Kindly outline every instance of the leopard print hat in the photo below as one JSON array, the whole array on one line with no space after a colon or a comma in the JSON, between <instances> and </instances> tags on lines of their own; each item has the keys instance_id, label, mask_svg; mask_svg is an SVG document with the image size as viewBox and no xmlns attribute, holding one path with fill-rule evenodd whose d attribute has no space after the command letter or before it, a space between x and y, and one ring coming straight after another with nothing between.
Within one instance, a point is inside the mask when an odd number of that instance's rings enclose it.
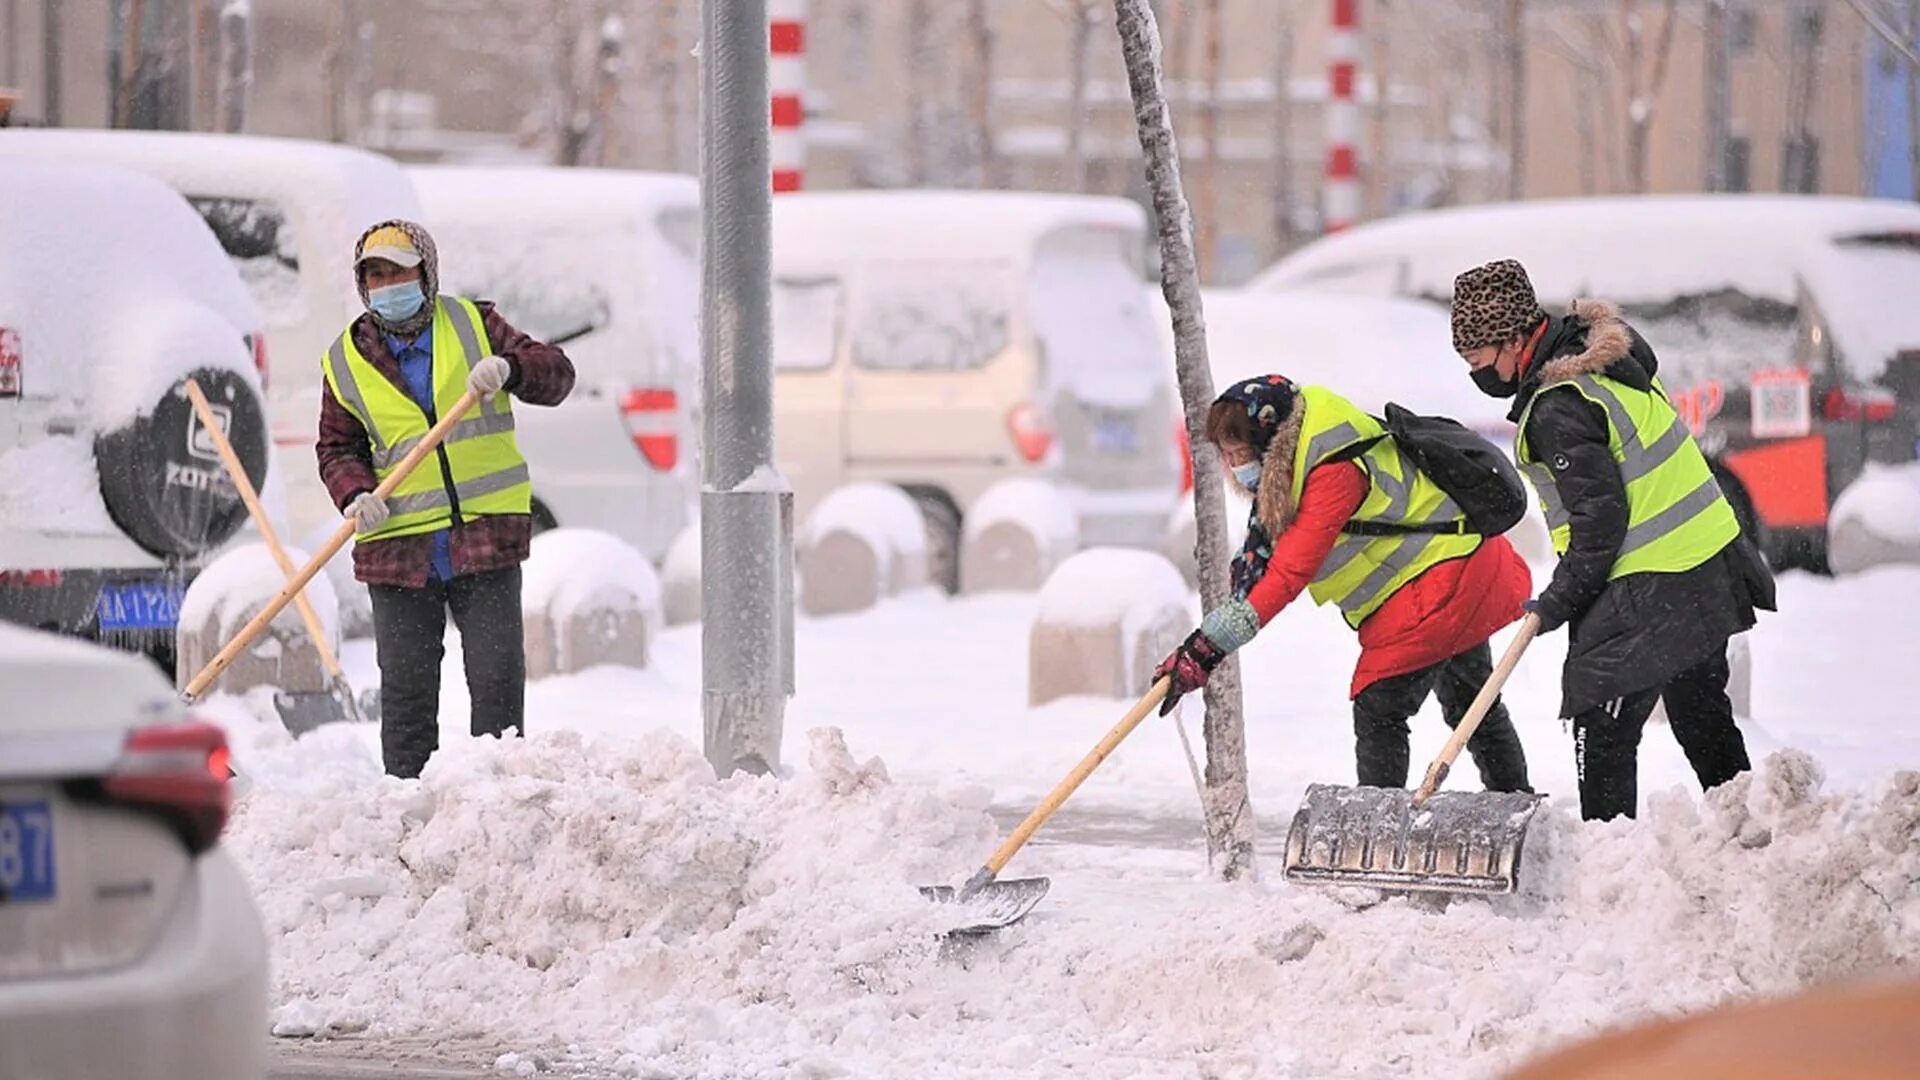
<instances>
[{"instance_id":1,"label":"leopard print hat","mask_svg":"<svg viewBox=\"0 0 1920 1080\"><path fill-rule=\"evenodd\" d=\"M1452 336L1455 350L1462 353L1477 348L1506 343L1531 331L1545 317L1524 266L1516 260L1502 259L1463 272L1455 278L1451 311Z\"/></svg>"}]
</instances>

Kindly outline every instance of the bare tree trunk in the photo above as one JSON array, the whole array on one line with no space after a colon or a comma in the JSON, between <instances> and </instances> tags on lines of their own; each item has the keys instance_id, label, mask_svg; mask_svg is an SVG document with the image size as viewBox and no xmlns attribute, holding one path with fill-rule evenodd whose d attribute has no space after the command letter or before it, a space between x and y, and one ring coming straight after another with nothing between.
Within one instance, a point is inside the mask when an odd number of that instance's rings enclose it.
<instances>
[{"instance_id":1,"label":"bare tree trunk","mask_svg":"<svg viewBox=\"0 0 1920 1080\"><path fill-rule=\"evenodd\" d=\"M1095 25L1096 0L1071 0L1068 13L1070 41L1068 109L1066 119L1066 153L1063 182L1068 192L1083 193L1087 190L1088 181L1085 142L1088 121L1086 101L1092 36Z\"/></svg>"},{"instance_id":2,"label":"bare tree trunk","mask_svg":"<svg viewBox=\"0 0 1920 1080\"><path fill-rule=\"evenodd\" d=\"M1910 177L1914 199L1920 202L1920 70L1910 63L1905 66L1905 84L1909 141ZM1909 45L1920 39L1920 0L1906 0L1906 37Z\"/></svg>"},{"instance_id":3,"label":"bare tree trunk","mask_svg":"<svg viewBox=\"0 0 1920 1080\"><path fill-rule=\"evenodd\" d=\"M916 187L925 186L929 180L930 149L929 144L929 100L928 82L932 75L930 49L931 23L932 19L931 0L909 0L907 27L908 84L907 89L907 150L909 183Z\"/></svg>"},{"instance_id":4,"label":"bare tree trunk","mask_svg":"<svg viewBox=\"0 0 1920 1080\"><path fill-rule=\"evenodd\" d=\"M1726 0L1707 0L1704 16L1703 37L1705 85L1703 95L1706 108L1704 188L1710 192L1725 192L1729 185L1726 162L1730 126L1729 67L1729 21Z\"/></svg>"},{"instance_id":5,"label":"bare tree trunk","mask_svg":"<svg viewBox=\"0 0 1920 1080\"><path fill-rule=\"evenodd\" d=\"M1191 70L1194 6L1199 0L1164 0L1170 17L1171 29L1167 39L1170 46L1164 66L1166 84L1163 88L1176 117L1187 91Z\"/></svg>"},{"instance_id":6,"label":"bare tree trunk","mask_svg":"<svg viewBox=\"0 0 1920 1080\"><path fill-rule=\"evenodd\" d=\"M977 161L977 187L993 188L1002 186L995 144L992 111L992 87L995 43L987 0L969 0L968 21L975 68L971 99L971 110Z\"/></svg>"},{"instance_id":7,"label":"bare tree trunk","mask_svg":"<svg viewBox=\"0 0 1920 1080\"><path fill-rule=\"evenodd\" d=\"M594 57L594 68L585 105L585 115L578 164L594 166L606 165L609 122L618 93L626 45L625 23L618 15L604 14L600 20Z\"/></svg>"},{"instance_id":8,"label":"bare tree trunk","mask_svg":"<svg viewBox=\"0 0 1920 1080\"><path fill-rule=\"evenodd\" d=\"M43 0L43 96L44 100L43 119L48 126L59 126L63 119L63 74L61 61L63 54L63 23L61 11L61 0Z\"/></svg>"},{"instance_id":9,"label":"bare tree trunk","mask_svg":"<svg viewBox=\"0 0 1920 1080\"><path fill-rule=\"evenodd\" d=\"M1169 109L1161 79L1159 35L1148 0L1115 0L1116 17L1157 224L1162 264L1161 287L1172 316L1179 381L1194 464L1198 572L1203 603L1210 610L1229 600L1225 506L1218 452L1204 437L1204 418L1215 394L1207 356L1201 296L1192 245L1192 222L1181 183L1179 158ZM1206 813L1210 860L1226 881L1254 876L1254 823L1248 793L1238 658L1228 657L1206 684Z\"/></svg>"},{"instance_id":10,"label":"bare tree trunk","mask_svg":"<svg viewBox=\"0 0 1920 1080\"><path fill-rule=\"evenodd\" d=\"M113 127L132 127L133 111L143 54L144 0L119 0L122 17L122 38L118 72L118 83L115 89L113 112Z\"/></svg>"},{"instance_id":11,"label":"bare tree trunk","mask_svg":"<svg viewBox=\"0 0 1920 1080\"><path fill-rule=\"evenodd\" d=\"M1663 24L1652 54L1652 70L1648 74L1643 68L1646 49L1646 25L1638 0L1621 0L1625 30L1629 93L1627 135L1629 183L1633 193L1646 193L1650 188L1650 148L1652 124L1669 67L1677 16L1677 0L1666 0L1662 12Z\"/></svg>"},{"instance_id":12,"label":"bare tree trunk","mask_svg":"<svg viewBox=\"0 0 1920 1080\"><path fill-rule=\"evenodd\" d=\"M1595 77L1601 92L1596 98L1599 115L1599 130L1609 134L1605 139L1599 140L1600 164L1605 183L1603 191L1610 194L1622 190L1624 185L1620 168L1619 140L1613 135L1622 129L1619 125L1616 74L1620 65L1607 16L1595 14L1588 23L1589 49L1595 58Z\"/></svg>"},{"instance_id":13,"label":"bare tree trunk","mask_svg":"<svg viewBox=\"0 0 1920 1080\"><path fill-rule=\"evenodd\" d=\"M0 42L4 45L0 52L0 85L9 86L18 85L18 55L20 48L18 9L18 0L0 0Z\"/></svg>"},{"instance_id":14,"label":"bare tree trunk","mask_svg":"<svg viewBox=\"0 0 1920 1080\"><path fill-rule=\"evenodd\" d=\"M1273 77L1275 89L1273 121L1271 256L1276 260L1290 249L1293 237L1293 218L1294 182L1292 148L1292 103L1291 99L1294 6L1293 0L1280 0L1275 35Z\"/></svg>"},{"instance_id":15,"label":"bare tree trunk","mask_svg":"<svg viewBox=\"0 0 1920 1080\"><path fill-rule=\"evenodd\" d=\"M680 0L654 0L655 19L648 68L649 106L654 114L653 135L660 140L660 146L647 149L647 161L666 171L678 171L681 136L679 125L679 88L681 75L680 20Z\"/></svg>"},{"instance_id":16,"label":"bare tree trunk","mask_svg":"<svg viewBox=\"0 0 1920 1080\"><path fill-rule=\"evenodd\" d=\"M1507 174L1509 198L1517 200L1525 196L1526 126L1526 75L1525 0L1507 0L1505 44L1506 48L1507 132L1509 157Z\"/></svg>"},{"instance_id":17,"label":"bare tree trunk","mask_svg":"<svg viewBox=\"0 0 1920 1080\"><path fill-rule=\"evenodd\" d=\"M223 7L219 15L219 51L217 101L218 130L227 133L240 133L246 129L253 78L253 38L251 4L230 2Z\"/></svg>"},{"instance_id":18,"label":"bare tree trunk","mask_svg":"<svg viewBox=\"0 0 1920 1080\"><path fill-rule=\"evenodd\" d=\"M1219 118L1223 49L1222 42L1223 0L1205 0L1205 34L1203 55L1205 87L1200 113L1201 139L1206 150L1201 167L1198 213L1197 272L1203 282L1217 276L1217 250L1219 231L1219 175L1222 150Z\"/></svg>"},{"instance_id":19,"label":"bare tree trunk","mask_svg":"<svg viewBox=\"0 0 1920 1080\"><path fill-rule=\"evenodd\" d=\"M1822 5L1808 0L1798 0L1789 8L1789 17L1794 25L1789 35L1789 87L1786 124L1789 150L1783 163L1782 190L1809 193L1818 192L1819 186L1812 142L1811 118L1818 87L1818 43L1812 33L1804 28L1811 14Z\"/></svg>"}]
</instances>

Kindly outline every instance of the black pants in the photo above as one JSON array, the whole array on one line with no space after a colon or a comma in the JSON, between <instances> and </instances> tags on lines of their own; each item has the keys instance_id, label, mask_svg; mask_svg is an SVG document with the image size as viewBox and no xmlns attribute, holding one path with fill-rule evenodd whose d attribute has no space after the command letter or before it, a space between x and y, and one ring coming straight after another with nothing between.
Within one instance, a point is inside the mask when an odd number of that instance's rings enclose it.
<instances>
[{"instance_id":1,"label":"black pants","mask_svg":"<svg viewBox=\"0 0 1920 1080\"><path fill-rule=\"evenodd\" d=\"M522 628L520 567L458 577L449 582L429 582L423 589L376 585L370 587L378 664L381 672L381 715L383 759L387 773L404 778L417 777L439 744L438 709L446 618L449 608L461 636L465 672L471 700L471 731L474 736L523 733L525 668Z\"/></svg>"},{"instance_id":2,"label":"black pants","mask_svg":"<svg viewBox=\"0 0 1920 1080\"><path fill-rule=\"evenodd\" d=\"M1729 670L1724 647L1715 657L1677 675L1664 685L1625 696L1572 717L1582 816L1588 820L1604 820L1618 816L1635 817L1637 807L1637 752L1642 730L1657 701L1664 697L1669 724L1704 790L1714 787L1749 769L1751 764L1726 691Z\"/></svg>"},{"instance_id":3,"label":"black pants","mask_svg":"<svg viewBox=\"0 0 1920 1080\"><path fill-rule=\"evenodd\" d=\"M1437 692L1448 727L1457 727L1493 671L1491 645L1484 643L1418 671L1382 679L1367 686L1353 702L1358 782L1365 787L1403 788L1407 785L1409 766L1409 719L1418 712L1430 692ZM1496 700L1467 744L1487 791L1532 791L1527 776L1524 750L1503 701Z\"/></svg>"}]
</instances>

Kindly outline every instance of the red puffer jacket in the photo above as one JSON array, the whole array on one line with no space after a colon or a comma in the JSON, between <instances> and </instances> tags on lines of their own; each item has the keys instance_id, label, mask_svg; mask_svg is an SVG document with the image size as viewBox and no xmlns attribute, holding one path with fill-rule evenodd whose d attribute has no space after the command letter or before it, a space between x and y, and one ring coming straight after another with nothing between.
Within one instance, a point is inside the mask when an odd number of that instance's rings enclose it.
<instances>
[{"instance_id":1,"label":"red puffer jacket","mask_svg":"<svg viewBox=\"0 0 1920 1080\"><path fill-rule=\"evenodd\" d=\"M1349 692L1353 698L1374 681L1424 668L1480 644L1501 628L1519 619L1532 588L1529 567L1503 536L1485 540L1471 555L1438 564L1400 588L1358 628L1362 650ZM1264 626L1307 587L1339 536L1339 532L1365 499L1369 487L1363 470L1352 462L1325 463L1307 475L1297 514L1277 540L1265 573L1248 596Z\"/></svg>"}]
</instances>

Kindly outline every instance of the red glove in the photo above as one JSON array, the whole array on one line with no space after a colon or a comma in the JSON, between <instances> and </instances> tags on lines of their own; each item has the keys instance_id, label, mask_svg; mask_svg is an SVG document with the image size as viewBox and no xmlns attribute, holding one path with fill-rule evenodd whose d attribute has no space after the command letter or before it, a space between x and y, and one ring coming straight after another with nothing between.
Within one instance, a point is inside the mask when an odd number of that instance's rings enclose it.
<instances>
[{"instance_id":1,"label":"red glove","mask_svg":"<svg viewBox=\"0 0 1920 1080\"><path fill-rule=\"evenodd\" d=\"M1186 694L1203 686L1212 672L1225 658L1227 653L1218 648L1201 630L1195 630L1184 643L1159 664L1154 671L1152 680L1155 684L1163 677L1170 678L1171 684L1159 710L1161 716L1167 716Z\"/></svg>"}]
</instances>

